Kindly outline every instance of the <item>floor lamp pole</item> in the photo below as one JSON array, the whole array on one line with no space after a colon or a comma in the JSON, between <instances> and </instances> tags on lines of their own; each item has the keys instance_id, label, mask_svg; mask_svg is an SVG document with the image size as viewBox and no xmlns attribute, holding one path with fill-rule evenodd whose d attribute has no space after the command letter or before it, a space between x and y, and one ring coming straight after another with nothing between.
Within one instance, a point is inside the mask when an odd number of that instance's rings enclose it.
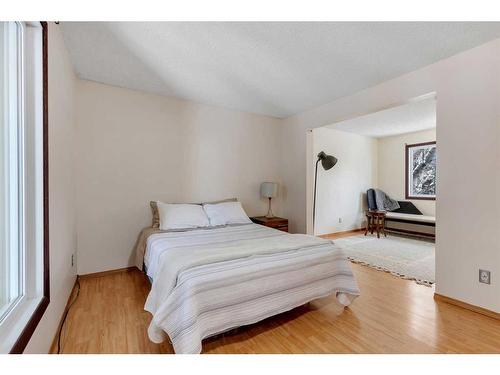
<instances>
[{"instance_id":1,"label":"floor lamp pole","mask_svg":"<svg viewBox=\"0 0 500 375\"><path fill-rule=\"evenodd\" d=\"M313 232L312 235L316 234L315 233L315 215L316 199L317 181L317 176L318 164L320 161L319 157L316 163L315 170L314 190L313 207L313 218L312 216L313 224L313 229L312 227Z\"/></svg>"}]
</instances>

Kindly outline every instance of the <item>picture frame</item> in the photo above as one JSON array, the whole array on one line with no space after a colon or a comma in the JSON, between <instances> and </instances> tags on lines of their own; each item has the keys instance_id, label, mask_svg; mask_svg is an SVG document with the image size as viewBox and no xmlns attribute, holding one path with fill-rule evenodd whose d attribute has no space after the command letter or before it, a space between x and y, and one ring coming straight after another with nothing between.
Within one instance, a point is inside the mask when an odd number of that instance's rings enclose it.
<instances>
[{"instance_id":1,"label":"picture frame","mask_svg":"<svg viewBox=\"0 0 500 375\"><path fill-rule=\"evenodd\" d=\"M405 145L405 198L411 200L436 200L437 160L437 154L436 141L427 142Z\"/></svg>"}]
</instances>

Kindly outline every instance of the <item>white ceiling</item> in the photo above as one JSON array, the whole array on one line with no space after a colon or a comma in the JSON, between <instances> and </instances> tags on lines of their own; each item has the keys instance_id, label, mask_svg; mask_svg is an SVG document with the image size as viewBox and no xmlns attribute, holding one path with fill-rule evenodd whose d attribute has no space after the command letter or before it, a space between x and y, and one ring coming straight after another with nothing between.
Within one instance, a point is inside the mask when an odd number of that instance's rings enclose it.
<instances>
[{"instance_id":1,"label":"white ceiling","mask_svg":"<svg viewBox=\"0 0 500 375\"><path fill-rule=\"evenodd\" d=\"M326 103L427 65L500 36L500 23L459 23L343 22L255 22L230 23L224 22L203 23L199 22L63 22L61 26L77 75L84 79L250 112L279 117L286 117Z\"/></svg>"},{"instance_id":2,"label":"white ceiling","mask_svg":"<svg viewBox=\"0 0 500 375\"><path fill-rule=\"evenodd\" d=\"M327 126L325 127L371 137L380 138L431 129L436 127L436 103L434 97L419 101L406 104L359 117Z\"/></svg>"}]
</instances>

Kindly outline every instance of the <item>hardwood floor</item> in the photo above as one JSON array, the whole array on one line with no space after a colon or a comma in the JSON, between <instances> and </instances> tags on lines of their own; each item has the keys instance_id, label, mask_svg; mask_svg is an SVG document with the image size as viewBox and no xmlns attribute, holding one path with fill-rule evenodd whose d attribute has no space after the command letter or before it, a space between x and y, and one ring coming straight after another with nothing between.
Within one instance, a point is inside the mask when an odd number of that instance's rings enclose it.
<instances>
[{"instance_id":1,"label":"hardwood floor","mask_svg":"<svg viewBox=\"0 0 500 375\"><path fill-rule=\"evenodd\" d=\"M361 294L348 309L344 309L337 304L334 296L314 301L291 311L204 341L203 353L500 353L500 321L447 303L433 300L433 289L366 267L353 264L353 269L361 290ZM149 282L138 269L106 276L82 279L80 296L70 311L62 337L62 353L172 353L172 346L166 342L160 345L150 342L147 336L147 329L151 316L142 309L149 290Z\"/></svg>"}]
</instances>

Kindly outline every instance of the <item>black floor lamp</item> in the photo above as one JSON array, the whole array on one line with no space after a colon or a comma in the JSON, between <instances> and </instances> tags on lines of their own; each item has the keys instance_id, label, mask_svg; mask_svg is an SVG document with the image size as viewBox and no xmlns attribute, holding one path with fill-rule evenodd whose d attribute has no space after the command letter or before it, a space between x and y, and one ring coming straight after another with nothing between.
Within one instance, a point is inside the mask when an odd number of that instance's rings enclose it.
<instances>
[{"instance_id":1,"label":"black floor lamp","mask_svg":"<svg viewBox=\"0 0 500 375\"><path fill-rule=\"evenodd\" d=\"M334 156L328 155L324 152L322 151L317 155L318 159L316 162L315 171L314 191L313 208L313 233L312 233L314 236L315 222L315 213L316 199L317 183L317 179L318 163L321 161L322 166L326 171L331 169L334 165L335 166L338 160Z\"/></svg>"}]
</instances>

